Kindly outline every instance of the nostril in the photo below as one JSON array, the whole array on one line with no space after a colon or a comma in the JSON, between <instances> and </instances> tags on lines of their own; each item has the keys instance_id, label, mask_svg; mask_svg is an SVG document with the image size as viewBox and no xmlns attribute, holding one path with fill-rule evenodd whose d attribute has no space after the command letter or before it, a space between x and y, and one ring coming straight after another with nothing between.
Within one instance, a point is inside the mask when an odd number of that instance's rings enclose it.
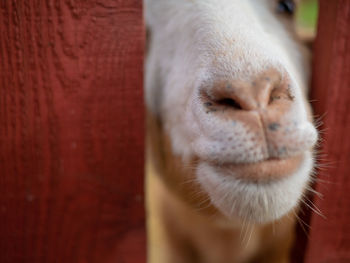
<instances>
[{"instance_id":1,"label":"nostril","mask_svg":"<svg viewBox=\"0 0 350 263\"><path fill-rule=\"evenodd\" d=\"M219 105L222 106L224 106L232 108L239 110L243 109L242 108L240 104L238 102L231 98L225 98L221 99L215 102Z\"/></svg>"},{"instance_id":2,"label":"nostril","mask_svg":"<svg viewBox=\"0 0 350 263\"><path fill-rule=\"evenodd\" d=\"M204 106L208 109L212 109L227 108L236 110L240 110L244 109L244 105L243 105L238 101L234 95L235 94L228 94L220 89L216 90L214 90L210 95L205 91L201 91L201 97L203 101L204 99Z\"/></svg>"},{"instance_id":3,"label":"nostril","mask_svg":"<svg viewBox=\"0 0 350 263\"><path fill-rule=\"evenodd\" d=\"M253 111L265 109L270 106L274 108L283 104L286 100L293 101L293 97L290 88L290 79L286 76L282 76L282 73L275 69L271 69L263 72L256 76L252 76L248 80L244 79L237 79L214 81L216 82L204 85L199 90L199 95L202 102L203 102L207 112L217 111L221 109L224 111L228 110L243 111Z\"/></svg>"},{"instance_id":4,"label":"nostril","mask_svg":"<svg viewBox=\"0 0 350 263\"><path fill-rule=\"evenodd\" d=\"M287 85L283 85L283 84L279 86L273 88L270 95L268 104L271 104L279 100L287 100L292 101L294 100L294 96L292 94L290 89L290 85L289 84L287 89L285 86Z\"/></svg>"},{"instance_id":5,"label":"nostril","mask_svg":"<svg viewBox=\"0 0 350 263\"><path fill-rule=\"evenodd\" d=\"M277 100L281 99L281 94L279 93L277 88L274 88L271 93L270 95L268 104L270 104Z\"/></svg>"},{"instance_id":6,"label":"nostril","mask_svg":"<svg viewBox=\"0 0 350 263\"><path fill-rule=\"evenodd\" d=\"M209 95L207 92L203 91L201 93L201 98L203 101L203 103L208 112L216 111L220 109L226 109L241 110L244 108L242 104L238 102L232 94L229 94L232 96L228 96L227 94L217 92L213 92Z\"/></svg>"}]
</instances>

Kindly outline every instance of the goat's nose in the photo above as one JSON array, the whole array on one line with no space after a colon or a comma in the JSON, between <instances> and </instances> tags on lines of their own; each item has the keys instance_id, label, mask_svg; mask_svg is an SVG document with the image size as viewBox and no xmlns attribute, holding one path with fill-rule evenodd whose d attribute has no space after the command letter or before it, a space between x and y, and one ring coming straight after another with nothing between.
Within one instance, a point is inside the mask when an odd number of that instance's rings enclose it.
<instances>
[{"instance_id":1,"label":"goat's nose","mask_svg":"<svg viewBox=\"0 0 350 263\"><path fill-rule=\"evenodd\" d=\"M275 100L284 99L293 99L289 92L289 80L283 80L282 75L278 70L269 70L259 75L248 80L238 80L222 81L212 86L209 91L204 92L204 98L208 101L206 105L211 106L213 105L230 109L249 111L261 109L264 109Z\"/></svg>"}]
</instances>

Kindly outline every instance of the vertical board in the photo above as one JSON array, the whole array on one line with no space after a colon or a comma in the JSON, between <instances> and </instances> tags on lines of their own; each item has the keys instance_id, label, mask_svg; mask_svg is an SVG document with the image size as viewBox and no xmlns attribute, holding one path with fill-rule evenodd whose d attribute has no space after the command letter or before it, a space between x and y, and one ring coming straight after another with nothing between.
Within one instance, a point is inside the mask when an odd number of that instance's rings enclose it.
<instances>
[{"instance_id":1,"label":"vertical board","mask_svg":"<svg viewBox=\"0 0 350 263\"><path fill-rule=\"evenodd\" d=\"M324 161L328 167L320 171L316 190L323 194L322 198L315 197L315 202L326 218L325 219L315 213L312 215L310 233L305 263L343 263L350 262L350 88L350 0L320 0L320 8L318 34L315 45L313 68L313 92L312 97L315 101L314 108L317 115L324 115L323 119L324 125L323 144L321 154L325 153Z\"/></svg>"},{"instance_id":2,"label":"vertical board","mask_svg":"<svg viewBox=\"0 0 350 263\"><path fill-rule=\"evenodd\" d=\"M22 1L2 0L0 4L0 222L0 263L95 262L139 263L144 261L143 162L143 141L144 135L142 86L143 50L144 41L143 37L142 0L113 1L109 0Z\"/></svg>"}]
</instances>

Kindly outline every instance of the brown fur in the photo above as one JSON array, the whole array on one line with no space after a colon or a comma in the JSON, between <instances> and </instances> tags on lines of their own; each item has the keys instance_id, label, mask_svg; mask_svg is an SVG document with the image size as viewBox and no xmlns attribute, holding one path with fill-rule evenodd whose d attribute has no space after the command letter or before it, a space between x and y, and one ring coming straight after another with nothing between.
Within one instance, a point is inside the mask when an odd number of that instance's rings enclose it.
<instances>
[{"instance_id":1,"label":"brown fur","mask_svg":"<svg viewBox=\"0 0 350 263\"><path fill-rule=\"evenodd\" d=\"M208 197L201 193L194 192L197 187L194 178L192 166L196 160L186 166L183 165L182 160L172 154L168 136L162 128L161 123L154 115L147 113L147 127L148 131L147 142L147 193L148 237L148 263L241 263L252 262L267 263L288 263L290 248L294 238L294 228L295 218L289 214L278 221L271 224L264 225L250 224L239 222L228 221L218 214L216 209L207 201ZM184 174L189 181L183 182Z\"/></svg>"}]
</instances>

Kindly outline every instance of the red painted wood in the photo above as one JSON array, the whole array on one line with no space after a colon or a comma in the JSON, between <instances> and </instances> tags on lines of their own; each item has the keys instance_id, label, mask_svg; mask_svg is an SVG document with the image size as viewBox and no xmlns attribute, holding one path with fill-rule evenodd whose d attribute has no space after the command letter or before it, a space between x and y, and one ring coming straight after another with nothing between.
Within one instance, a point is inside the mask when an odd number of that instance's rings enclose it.
<instances>
[{"instance_id":1,"label":"red painted wood","mask_svg":"<svg viewBox=\"0 0 350 263\"><path fill-rule=\"evenodd\" d=\"M312 97L316 100L314 108L317 115L325 114L323 119L325 132L324 136L323 151L326 155L325 163L330 165L326 170L321 170L319 176L320 180L316 186L316 190L324 194L322 199L316 197L315 202L327 219L325 219L314 213L312 216L310 234L305 263L341 263L350 262L350 142L350 42L350 0L320 0L320 13L318 34L315 45L314 55L313 92Z\"/></svg>"},{"instance_id":2,"label":"red painted wood","mask_svg":"<svg viewBox=\"0 0 350 263\"><path fill-rule=\"evenodd\" d=\"M114 1L110 0L58 1L0 1L0 223L0 263L39 262L99 262L138 263L144 262L144 255L143 166L143 100L142 96L143 40L142 1L136 0Z\"/></svg>"}]
</instances>

